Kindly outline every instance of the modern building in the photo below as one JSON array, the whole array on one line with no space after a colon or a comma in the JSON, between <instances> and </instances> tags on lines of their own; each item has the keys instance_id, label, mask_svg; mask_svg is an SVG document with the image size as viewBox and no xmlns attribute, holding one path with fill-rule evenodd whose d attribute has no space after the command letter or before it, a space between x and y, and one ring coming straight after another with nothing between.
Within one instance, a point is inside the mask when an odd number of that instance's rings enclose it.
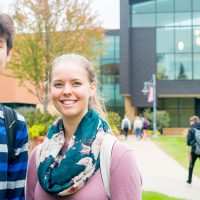
<instances>
[{"instance_id":1,"label":"modern building","mask_svg":"<svg viewBox=\"0 0 200 200\"><path fill-rule=\"evenodd\" d=\"M117 112L123 116L124 112L124 100L123 96L120 95L119 76L119 70L120 56L119 47L120 43L119 36L119 30L107 30L105 34L105 36L103 40L104 46L104 55L100 56L99 62L100 70L100 89L104 99L105 99L106 105L107 110Z\"/></svg>"},{"instance_id":2,"label":"modern building","mask_svg":"<svg viewBox=\"0 0 200 200\"><path fill-rule=\"evenodd\" d=\"M157 80L156 93L157 91L157 108L161 110L166 110L170 116L170 127L188 127L188 117L194 114L200 116L200 4L199 0L120 0L120 89L121 93L125 98L125 110L132 118L146 108L152 107L152 103L147 103L147 98L141 91L145 82L150 81L152 74L156 74Z\"/></svg>"}]
</instances>

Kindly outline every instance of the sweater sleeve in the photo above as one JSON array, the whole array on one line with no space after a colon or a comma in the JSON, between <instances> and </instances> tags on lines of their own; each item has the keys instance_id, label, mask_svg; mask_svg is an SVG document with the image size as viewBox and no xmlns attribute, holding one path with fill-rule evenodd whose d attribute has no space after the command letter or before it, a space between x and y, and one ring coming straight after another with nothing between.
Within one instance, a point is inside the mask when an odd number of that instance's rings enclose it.
<instances>
[{"instance_id":1,"label":"sweater sleeve","mask_svg":"<svg viewBox=\"0 0 200 200\"><path fill-rule=\"evenodd\" d=\"M37 174L35 159L37 147L36 147L31 153L29 160L28 168L27 173L26 188L26 192L25 194L26 198L24 199L29 200L34 200L34 193L37 182L38 181Z\"/></svg>"},{"instance_id":2,"label":"sweater sleeve","mask_svg":"<svg viewBox=\"0 0 200 200\"><path fill-rule=\"evenodd\" d=\"M114 145L111 162L111 181L110 185L111 193L111 200L141 200L141 177L134 159L133 151L128 149L124 144L119 144L119 143Z\"/></svg>"},{"instance_id":3,"label":"sweater sleeve","mask_svg":"<svg viewBox=\"0 0 200 200\"><path fill-rule=\"evenodd\" d=\"M15 154L14 158L10 159L8 162L7 182L6 198L4 199L15 199L20 200L24 199L24 190L26 174L27 170L28 150L28 136L27 127L25 123L25 121L18 120L18 127L14 144Z\"/></svg>"}]
</instances>

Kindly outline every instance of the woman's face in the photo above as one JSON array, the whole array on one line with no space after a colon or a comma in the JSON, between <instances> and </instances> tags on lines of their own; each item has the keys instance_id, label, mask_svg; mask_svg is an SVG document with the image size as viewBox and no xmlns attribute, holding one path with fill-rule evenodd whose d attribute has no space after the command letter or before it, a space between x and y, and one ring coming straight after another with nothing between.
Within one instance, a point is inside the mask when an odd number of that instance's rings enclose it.
<instances>
[{"instance_id":1,"label":"woman's face","mask_svg":"<svg viewBox=\"0 0 200 200\"><path fill-rule=\"evenodd\" d=\"M96 89L96 82L90 83L89 81L88 74L85 68L76 63L72 61L64 61L59 63L53 68L51 76L50 91L51 96L53 103L57 110L61 113L62 117L67 119L78 118L80 119L87 113L88 109L89 99L94 96Z\"/></svg>"}]
</instances>

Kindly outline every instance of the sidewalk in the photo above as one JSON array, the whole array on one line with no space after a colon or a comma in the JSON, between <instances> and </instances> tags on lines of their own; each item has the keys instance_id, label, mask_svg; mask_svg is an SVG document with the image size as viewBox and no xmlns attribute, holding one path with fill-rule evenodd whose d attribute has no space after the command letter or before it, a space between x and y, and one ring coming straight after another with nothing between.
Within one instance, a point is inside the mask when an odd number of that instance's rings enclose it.
<instances>
[{"instance_id":1,"label":"sidewalk","mask_svg":"<svg viewBox=\"0 0 200 200\"><path fill-rule=\"evenodd\" d=\"M181 166L177 162L162 151L152 142L148 139L139 141L133 136L129 136L127 141L123 141L127 144L133 149L135 158L139 169L142 176L143 184L142 188L146 191L153 191L168 195L169 196L186 199L187 200L200 200L200 179L194 176L193 181L191 185L187 184L186 181L188 175L188 171ZM200 167L200 166L195 165L195 167Z\"/></svg>"}]
</instances>

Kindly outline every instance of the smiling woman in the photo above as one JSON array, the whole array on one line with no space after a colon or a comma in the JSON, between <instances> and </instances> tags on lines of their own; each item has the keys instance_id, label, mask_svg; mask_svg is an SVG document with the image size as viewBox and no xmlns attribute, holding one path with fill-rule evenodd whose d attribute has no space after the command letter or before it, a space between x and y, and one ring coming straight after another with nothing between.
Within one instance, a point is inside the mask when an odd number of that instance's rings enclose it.
<instances>
[{"instance_id":1,"label":"smiling woman","mask_svg":"<svg viewBox=\"0 0 200 200\"><path fill-rule=\"evenodd\" d=\"M85 57L74 54L65 54L55 59L49 74L49 88L52 101L54 105L61 115L52 125L44 141L41 146L32 151L30 158L27 177L26 200L37 200L44 199L56 200L61 198L64 200L78 200L82 199L93 200L123 199L130 200L141 200L141 180L140 175L134 160L133 153L126 145L120 142L113 136L107 123L104 119L106 113L97 94L97 81L93 66ZM108 154L108 145L110 145L110 138L113 142L111 147L112 151L111 156L105 159L111 160L107 177L106 164L104 161L104 156ZM110 181L105 182L105 177Z\"/></svg>"}]
</instances>

